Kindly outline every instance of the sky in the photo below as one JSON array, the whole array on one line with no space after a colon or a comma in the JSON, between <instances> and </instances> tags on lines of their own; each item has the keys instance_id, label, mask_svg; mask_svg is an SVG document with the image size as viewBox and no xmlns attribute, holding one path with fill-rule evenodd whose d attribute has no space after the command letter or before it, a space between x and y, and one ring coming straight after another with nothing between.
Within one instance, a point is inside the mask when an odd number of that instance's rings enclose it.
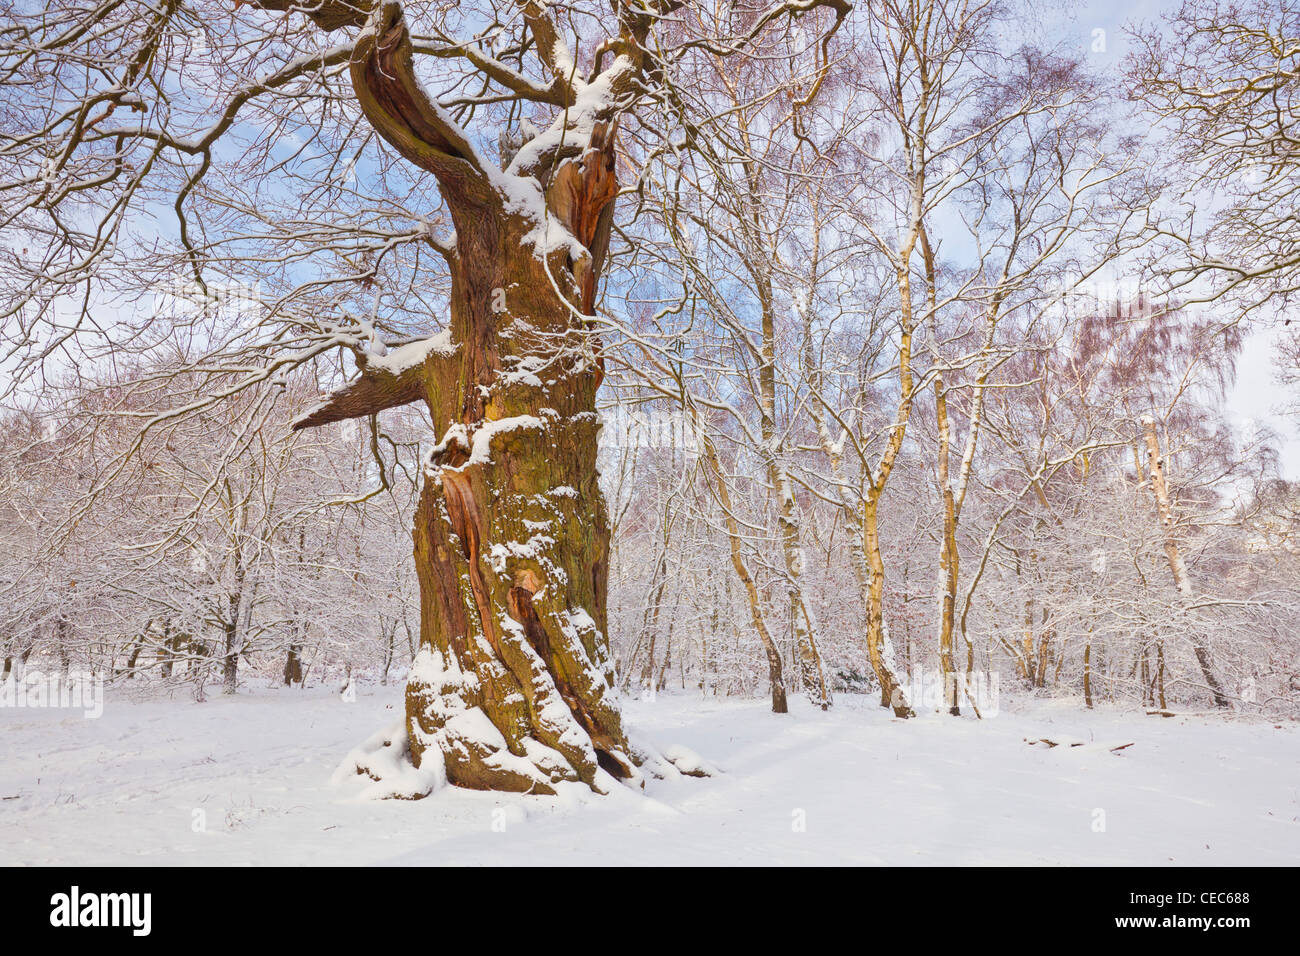
<instances>
[{"instance_id":1,"label":"sky","mask_svg":"<svg viewBox=\"0 0 1300 956\"><path fill-rule=\"evenodd\" d=\"M1275 327L1256 327L1248 333L1237 367L1237 379L1228 396L1227 405L1235 427L1245 430L1255 425L1267 426L1278 433L1279 468L1283 476L1293 480L1300 479L1300 430L1294 417L1280 414L1278 408L1288 397L1277 382L1273 361L1280 329ZM1124 25L1157 20L1163 11L1177 8L1178 0L1067 0L1053 19L1050 13L1036 31L1045 38L1054 37L1078 46L1101 65L1114 65L1117 69L1128 51Z\"/></svg>"}]
</instances>

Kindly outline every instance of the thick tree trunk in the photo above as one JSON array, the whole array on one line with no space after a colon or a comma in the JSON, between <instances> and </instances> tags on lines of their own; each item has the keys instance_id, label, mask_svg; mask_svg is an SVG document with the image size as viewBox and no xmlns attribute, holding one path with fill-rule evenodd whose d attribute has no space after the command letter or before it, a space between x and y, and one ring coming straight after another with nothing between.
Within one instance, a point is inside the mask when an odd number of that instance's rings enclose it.
<instances>
[{"instance_id":1,"label":"thick tree trunk","mask_svg":"<svg viewBox=\"0 0 1300 956\"><path fill-rule=\"evenodd\" d=\"M527 4L521 13L555 82L538 96L560 109L548 130L502 158L502 171L490 169L476 142L421 87L415 75L412 43L399 2L323 2L303 11L323 29L362 26L350 64L353 89L370 125L406 160L435 177L454 224L454 249L430 238L448 262L451 284L448 331L375 360L358 355L361 375L296 423L296 428L362 416L416 400L427 404L438 439L425 461L413 545L421 596L421 637L406 691L406 729L411 759L435 779L470 788L553 793L560 781L580 781L601 792L617 779L639 780L638 765L652 757L632 752L622 727L606 633L609 530L597 472L596 394L603 374L600 348L589 327L612 222L616 120L642 81L648 32L656 19L649 9L620 8L618 50L591 97L578 97L572 63L546 4ZM289 9L290 0L255 0L268 9Z\"/></svg>"},{"instance_id":2,"label":"thick tree trunk","mask_svg":"<svg viewBox=\"0 0 1300 956\"><path fill-rule=\"evenodd\" d=\"M300 685L303 681L303 674L301 658L302 645L292 644L288 648L283 675L284 686L290 686L296 683Z\"/></svg>"},{"instance_id":3,"label":"thick tree trunk","mask_svg":"<svg viewBox=\"0 0 1300 956\"><path fill-rule=\"evenodd\" d=\"M596 465L598 423L594 406L602 365L570 304L555 294L554 286L566 282L565 254L539 258L525 237L531 224L484 210L457 218L458 254L452 263L451 329L445 346L429 349L423 364L424 396L441 439L428 457L415 525L415 556L421 592L421 646L406 693L411 752L418 765L436 751L450 783L466 787L550 793L559 780L578 780L603 791L602 772L623 780L638 776L613 695L614 675L608 651L606 609L609 533Z\"/></svg>"}]
</instances>

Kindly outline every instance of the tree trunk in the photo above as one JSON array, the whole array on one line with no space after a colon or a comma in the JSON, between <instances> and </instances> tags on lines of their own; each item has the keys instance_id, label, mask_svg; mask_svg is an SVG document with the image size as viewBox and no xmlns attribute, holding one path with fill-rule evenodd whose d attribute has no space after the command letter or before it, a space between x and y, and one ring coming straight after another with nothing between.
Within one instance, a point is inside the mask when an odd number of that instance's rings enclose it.
<instances>
[{"instance_id":1,"label":"tree trunk","mask_svg":"<svg viewBox=\"0 0 1300 956\"><path fill-rule=\"evenodd\" d=\"M878 482L872 482L869 475L863 476L868 489L854 501L848 495L849 484L843 462L842 445L834 440L825 412L816 400L810 403L809 410L817 431L819 442L830 465L838 502L847 522L857 522L860 534L850 537L849 556L866 622L868 658L880 686L882 706L891 707L898 718L915 716L898 678L885 630L883 611L884 567L879 543L877 510L884 485L903 437L903 429L910 411L912 383L910 367L910 314L905 326L900 351L900 384L904 398L899 409L899 422L891 432L890 445L881 459ZM804 330L802 354L805 372L814 391L820 387L821 372L813 350L814 341L811 310L800 309Z\"/></svg>"},{"instance_id":2,"label":"tree trunk","mask_svg":"<svg viewBox=\"0 0 1300 956\"><path fill-rule=\"evenodd\" d=\"M606 612L609 537L604 500L598 484L596 397L602 366L567 302L554 295L553 283L568 270L563 253L539 260L526 239L530 223L485 211L456 218L459 254L452 263L451 348L430 351L424 366L424 396L441 439L427 460L415 529L415 556L421 592L421 647L406 694L412 753L418 763L433 749L441 752L449 782L466 787L550 793L558 780L579 780L602 791L601 770L623 780L637 775L614 700ZM581 305L591 309L592 288Z\"/></svg>"},{"instance_id":3,"label":"tree trunk","mask_svg":"<svg viewBox=\"0 0 1300 956\"><path fill-rule=\"evenodd\" d=\"M1093 709L1092 682L1091 659L1091 638L1085 645L1083 653L1083 686L1086 708Z\"/></svg>"},{"instance_id":4,"label":"tree trunk","mask_svg":"<svg viewBox=\"0 0 1300 956\"><path fill-rule=\"evenodd\" d=\"M1181 598L1188 600L1192 595L1192 589L1185 563L1178 544L1174 516L1165 476L1154 417L1146 416L1142 422L1145 442L1148 455L1148 468L1151 484L1164 534L1164 547L1174 582ZM1230 706L1213 672L1208 651L1194 630L1189 634L1194 654L1216 706L1225 707Z\"/></svg>"},{"instance_id":5,"label":"tree trunk","mask_svg":"<svg viewBox=\"0 0 1300 956\"><path fill-rule=\"evenodd\" d=\"M394 620L391 627L381 622L381 634L384 642L383 665L380 682L381 686L387 686L389 675L395 655L397 622ZM301 682L301 676L298 681Z\"/></svg>"},{"instance_id":6,"label":"tree trunk","mask_svg":"<svg viewBox=\"0 0 1300 956\"><path fill-rule=\"evenodd\" d=\"M864 602L867 613L867 632L869 660L880 685L882 706L891 707L897 717L910 717L914 715L896 675L897 671L885 629L883 606L884 584L884 567L878 531L878 499L874 497L865 503L862 515L863 550L869 572L866 582Z\"/></svg>"},{"instance_id":7,"label":"tree trunk","mask_svg":"<svg viewBox=\"0 0 1300 956\"><path fill-rule=\"evenodd\" d=\"M792 484L783 468L772 455L769 464L769 477L777 493L779 508L779 525L794 631L794 640L802 683L811 703L823 710L829 709L831 701L826 684L822 657L817 644L815 620L806 598L803 580L804 554L800 538L799 517Z\"/></svg>"},{"instance_id":8,"label":"tree trunk","mask_svg":"<svg viewBox=\"0 0 1300 956\"><path fill-rule=\"evenodd\" d=\"M56 624L56 641L60 664L61 675L66 678L70 674L71 663L70 632L71 626L66 618L60 617Z\"/></svg>"},{"instance_id":9,"label":"tree trunk","mask_svg":"<svg viewBox=\"0 0 1300 956\"><path fill-rule=\"evenodd\" d=\"M239 648L238 641L238 619L226 622L224 626L224 633L225 637L222 664L223 686L222 690L223 694L232 695L237 692Z\"/></svg>"},{"instance_id":10,"label":"tree trunk","mask_svg":"<svg viewBox=\"0 0 1300 956\"><path fill-rule=\"evenodd\" d=\"M143 640L138 638L130 645L125 674L126 679L134 679L136 669L143 644Z\"/></svg>"},{"instance_id":11,"label":"tree trunk","mask_svg":"<svg viewBox=\"0 0 1300 956\"><path fill-rule=\"evenodd\" d=\"M466 788L553 793L560 781L579 781L602 793L617 779L638 780L646 755L632 752L621 724L606 630L609 529L596 466L598 422L595 403L604 365L590 322L613 219L616 120L641 84L654 15L647 9L619 8L620 48L593 96L580 98L548 4L527 4L521 12L556 80L545 97L559 109L548 129L489 168L476 141L424 90L415 75L412 43L399 2L323 2L303 11L323 29L361 26L349 70L357 101L372 126L405 160L436 177L454 227L454 245L429 238L447 262L451 283L447 331L374 360L358 352L359 376L294 425L298 428L367 415L412 401L427 404L438 440L426 458L413 536L421 599L421 637L406 691L406 726L411 758L419 768L440 760L435 778ZM255 0L269 9L289 9L290 0Z\"/></svg>"},{"instance_id":12,"label":"tree trunk","mask_svg":"<svg viewBox=\"0 0 1300 956\"><path fill-rule=\"evenodd\" d=\"M174 665L187 640L183 633L173 632L171 623L167 623L164 627L161 672L162 677L169 678L173 675Z\"/></svg>"},{"instance_id":13,"label":"tree trunk","mask_svg":"<svg viewBox=\"0 0 1300 956\"><path fill-rule=\"evenodd\" d=\"M439 759L447 783L468 788L553 793L558 781L580 781L603 793L613 779L639 778L615 700L607 637L606 600L609 538L604 501L598 483L596 394L604 369L584 316L592 314L615 191L612 126L595 124L573 155L551 156L544 219L478 168L471 147L453 140L414 78L406 26L398 12L383 12L373 37L361 37L353 66L354 89L369 119L404 156L438 175L455 226L456 248L447 253L451 282L449 331L362 366L362 376L296 424L297 428L362 415L414 400L424 400L440 439L427 456L414 530L414 551L421 598L421 640L405 694L410 755L418 768ZM539 191L537 182L510 175L510 183Z\"/></svg>"},{"instance_id":14,"label":"tree trunk","mask_svg":"<svg viewBox=\"0 0 1300 956\"><path fill-rule=\"evenodd\" d=\"M944 702L950 715L960 715L958 697L954 649L955 611L959 574L959 557L956 534L957 520L956 503L949 472L950 446L950 433L947 409L947 398L942 376L937 374L934 383L938 440L937 460L938 466L937 481L942 510L942 520L939 565L939 638L938 642L943 684Z\"/></svg>"},{"instance_id":15,"label":"tree trunk","mask_svg":"<svg viewBox=\"0 0 1300 956\"><path fill-rule=\"evenodd\" d=\"M705 457L713 477L716 492L723 514L733 568L746 593L752 623L764 649L768 664L772 713L783 714L789 712L781 654L766 625L758 589L744 560L740 527L734 513L731 497L716 449L711 437L703 432L697 421L696 428Z\"/></svg>"},{"instance_id":16,"label":"tree trunk","mask_svg":"<svg viewBox=\"0 0 1300 956\"><path fill-rule=\"evenodd\" d=\"M288 649L283 675L284 686L290 686L296 683L300 685L303 681L303 675L301 659L302 645L291 644Z\"/></svg>"}]
</instances>

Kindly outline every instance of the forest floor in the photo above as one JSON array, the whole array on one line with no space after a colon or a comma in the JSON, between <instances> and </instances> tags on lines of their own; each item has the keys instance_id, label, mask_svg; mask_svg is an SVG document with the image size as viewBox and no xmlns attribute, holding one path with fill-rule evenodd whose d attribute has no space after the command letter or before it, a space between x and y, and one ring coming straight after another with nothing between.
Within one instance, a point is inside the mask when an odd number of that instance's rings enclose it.
<instances>
[{"instance_id":1,"label":"forest floor","mask_svg":"<svg viewBox=\"0 0 1300 956\"><path fill-rule=\"evenodd\" d=\"M881 864L1283 864L1300 861L1300 729L1295 724L1242 718L1160 717L1102 709L1090 712L1066 702L1022 701L983 721L930 714L900 722L862 698L844 697L826 714L798 699L787 716L769 714L765 702L670 695L626 704L627 720L643 739L688 746L721 769L714 778L650 781L644 795L625 789L610 796L521 797L446 789L418 802L355 800L359 784L330 785L331 773L350 749L401 714L401 687L362 687L351 704L330 689L247 688L234 698L213 695L206 703L109 692L101 719L85 719L76 711L0 708L0 864ZM1039 736L1090 742L1079 747L1026 744Z\"/></svg>"}]
</instances>

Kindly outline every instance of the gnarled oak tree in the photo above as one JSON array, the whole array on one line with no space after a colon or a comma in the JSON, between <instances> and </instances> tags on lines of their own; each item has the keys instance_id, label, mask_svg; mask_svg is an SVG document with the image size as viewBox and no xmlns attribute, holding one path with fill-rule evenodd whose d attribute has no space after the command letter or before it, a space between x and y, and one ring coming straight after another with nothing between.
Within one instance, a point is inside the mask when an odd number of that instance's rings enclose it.
<instances>
[{"instance_id":1,"label":"gnarled oak tree","mask_svg":"<svg viewBox=\"0 0 1300 956\"><path fill-rule=\"evenodd\" d=\"M294 425L300 429L373 414L409 402L426 404L437 439L426 459L413 539L421 594L421 645L406 691L406 725L413 762L454 786L547 793L567 779L603 792L614 779L637 782L648 756L629 743L614 696L606 614L609 533L596 465L602 350L592 328L619 189L617 135L630 113L664 93L681 58L748 56L769 30L811 13L820 29L834 29L849 11L847 0L792 0L699 7L672 0L616 0L611 4L558 3L410 4L411 20L399 0L253 0L261 10L240 10L227 27L238 35L243 17L256 18L265 34L267 11L284 14L286 33L298 36L303 18L344 42L303 55L236 89L205 132L182 137L161 121L112 130L114 109L167 116L169 83L156 66L185 7L165 0L135 30L116 25L132 43L106 81L12 147L47 158L43 193L38 183L23 215L40 218L78 190L60 184L73 157L113 142L144 143L149 166L171 155L187 173L171 197L182 220L180 239L200 280L211 248L192 238L183 209L241 110L265 94L346 76L367 124L409 164L435 181L455 235L442 240L419 221L387 242L431 245L446 262L448 316L428 323L440 332L388 349L354 328L335 327L286 355L260 344L260 362L229 372L227 390L264 380L340 346L353 349L359 372ZM6 61L15 75L62 43L69 56L54 68L77 69L78 36L107 13L74 5L62 17L31 28L30 59L12 40ZM468 123L502 102L548 113L549 125L489 123L502 149L491 159L485 130ZM125 176L118 200L128 205L148 176L137 163L124 173L120 151L97 168L110 182ZM416 75L419 61L460 64L459 78L443 96L428 92ZM299 311L286 327L308 324ZM93 253L79 267L94 271ZM408 25L418 15L424 34Z\"/></svg>"}]
</instances>

